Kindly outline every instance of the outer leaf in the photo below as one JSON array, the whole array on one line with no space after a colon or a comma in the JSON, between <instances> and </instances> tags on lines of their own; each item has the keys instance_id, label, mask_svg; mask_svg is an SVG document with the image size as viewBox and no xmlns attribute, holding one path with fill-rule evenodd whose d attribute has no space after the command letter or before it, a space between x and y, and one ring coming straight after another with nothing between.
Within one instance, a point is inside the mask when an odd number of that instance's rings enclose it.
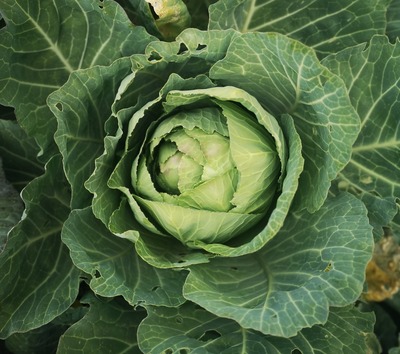
<instances>
[{"instance_id":1,"label":"outer leaf","mask_svg":"<svg viewBox=\"0 0 400 354\"><path fill-rule=\"evenodd\" d=\"M398 0L391 0L390 4L388 8L386 18L387 16L387 24L386 33L392 42L393 42L397 41L395 40L400 37L400 1Z\"/></svg>"},{"instance_id":2,"label":"outer leaf","mask_svg":"<svg viewBox=\"0 0 400 354\"><path fill-rule=\"evenodd\" d=\"M50 324L40 327L26 333L16 333L7 338L6 342L6 346L9 351L5 353L55 353L58 345L58 341L61 334L69 327L65 326L61 326L55 327Z\"/></svg>"},{"instance_id":3,"label":"outer leaf","mask_svg":"<svg viewBox=\"0 0 400 354\"><path fill-rule=\"evenodd\" d=\"M373 311L376 317L375 328L375 332L379 340L381 348L381 353L388 353L390 348L392 348L398 345L398 330L397 326L395 322L397 311L389 306L387 302L369 302L359 304L364 312L369 311Z\"/></svg>"},{"instance_id":4,"label":"outer leaf","mask_svg":"<svg viewBox=\"0 0 400 354\"><path fill-rule=\"evenodd\" d=\"M297 203L311 211L317 210L324 202L333 179L349 160L351 153L351 147L359 131L359 118L350 103L346 89L342 81L322 66L311 49L298 42L290 40L286 37L275 33L249 33L235 38L223 59L216 63L210 71L210 77L225 85L238 86L254 96L277 118L285 113L289 113L293 118L302 142L302 154L305 159L304 170L300 178L300 187L297 196Z\"/></svg>"},{"instance_id":5,"label":"outer leaf","mask_svg":"<svg viewBox=\"0 0 400 354\"><path fill-rule=\"evenodd\" d=\"M242 328L234 321L215 316L192 303L188 303L176 309L150 307L146 308L149 314L139 326L138 337L140 349L145 353L169 353L174 354L190 352L192 354L237 354L241 353L252 354L292 354L298 351L304 354L322 353L327 354L337 354L370 353L367 341L368 337L372 335L374 317L372 313L361 313L351 306L340 308L332 308L326 323L303 330L291 338L282 338L262 335L258 332Z\"/></svg>"},{"instance_id":6,"label":"outer leaf","mask_svg":"<svg viewBox=\"0 0 400 354\"><path fill-rule=\"evenodd\" d=\"M20 219L23 209L22 202L18 194L14 189L10 183L6 179L3 171L2 164L2 160L0 157L0 254L4 249L6 245L8 233L11 229Z\"/></svg>"},{"instance_id":7,"label":"outer leaf","mask_svg":"<svg viewBox=\"0 0 400 354\"><path fill-rule=\"evenodd\" d=\"M382 198L400 198L400 164L400 129L398 112L400 111L400 43L390 44L387 38L382 36L374 36L368 47L364 44L343 51L324 60L324 64L343 78L349 91L349 96L361 119L361 132L354 146L350 162L338 177L339 187L360 194L370 194Z\"/></svg>"},{"instance_id":8,"label":"outer leaf","mask_svg":"<svg viewBox=\"0 0 400 354\"><path fill-rule=\"evenodd\" d=\"M16 121L8 120L0 120L0 154L3 160L5 173L16 189L20 190L28 184L34 178L42 174L44 169L42 164L37 159L37 155L39 152L39 148L34 140L34 139L28 137Z\"/></svg>"},{"instance_id":9,"label":"outer leaf","mask_svg":"<svg viewBox=\"0 0 400 354\"><path fill-rule=\"evenodd\" d=\"M186 1L186 5L188 9L192 19L191 26L199 29L206 30L209 20L209 6L218 0L198 0L196 1Z\"/></svg>"},{"instance_id":10,"label":"outer leaf","mask_svg":"<svg viewBox=\"0 0 400 354\"><path fill-rule=\"evenodd\" d=\"M398 212L397 213L390 224L390 227L394 234L396 238L400 241L400 202L398 199L397 204L397 208Z\"/></svg>"},{"instance_id":11,"label":"outer leaf","mask_svg":"<svg viewBox=\"0 0 400 354\"><path fill-rule=\"evenodd\" d=\"M67 309L75 299L78 292L79 278L80 271L72 264L66 246L61 242L60 233L61 227L69 212L69 194L65 180L61 179L62 173L61 160L57 156L50 160L46 167L46 173L31 182L21 194L26 206L23 220L10 232L6 248L0 257L0 338L4 338L15 332L22 332L39 327L49 322Z\"/></svg>"},{"instance_id":12,"label":"outer leaf","mask_svg":"<svg viewBox=\"0 0 400 354\"><path fill-rule=\"evenodd\" d=\"M368 211L368 216L371 224L374 228L374 238L377 242L384 234L384 228L390 226L393 220L400 210L393 198L381 198L369 193L367 193L362 195L361 199L367 207ZM391 229L396 229L396 226Z\"/></svg>"},{"instance_id":13,"label":"outer leaf","mask_svg":"<svg viewBox=\"0 0 400 354\"><path fill-rule=\"evenodd\" d=\"M210 6L210 18L209 29L222 29L233 28L241 32L278 32L299 40L312 47L322 56L333 53L345 48L368 40L375 34L383 34L386 26L386 10L390 0L338 0L332 1L318 0L293 1L289 0L221 0Z\"/></svg>"},{"instance_id":14,"label":"outer leaf","mask_svg":"<svg viewBox=\"0 0 400 354\"><path fill-rule=\"evenodd\" d=\"M71 325L83 317L87 309L86 307L80 306L70 308L51 322L43 326L24 333L16 333L7 338L5 342L8 349L13 353L19 354L26 353L38 354L41 353L55 353L57 349L60 337Z\"/></svg>"},{"instance_id":15,"label":"outer leaf","mask_svg":"<svg viewBox=\"0 0 400 354\"><path fill-rule=\"evenodd\" d=\"M111 234L100 221L93 216L91 208L81 210L74 210L66 222L62 234L62 238L71 251L71 257L76 266L92 276L90 286L95 293L106 297L111 297L121 295L132 305L143 304L169 306L178 306L185 301L182 295L182 288L187 272L182 272L153 268L139 258L135 252L133 244L127 240L118 238Z\"/></svg>"},{"instance_id":16,"label":"outer leaf","mask_svg":"<svg viewBox=\"0 0 400 354\"><path fill-rule=\"evenodd\" d=\"M155 20L156 20L151 10L150 4L145 0L116 0L124 9L133 23L136 25L143 26L150 34L155 36L161 39L161 35L156 25Z\"/></svg>"},{"instance_id":17,"label":"outer leaf","mask_svg":"<svg viewBox=\"0 0 400 354\"><path fill-rule=\"evenodd\" d=\"M87 294L81 301L90 305L89 311L84 318L69 328L61 338L59 344L57 354L92 353L140 353L137 342L136 333L138 325L143 318L144 312L134 309L120 299L108 300L104 300L97 298L91 294Z\"/></svg>"},{"instance_id":18,"label":"outer leaf","mask_svg":"<svg viewBox=\"0 0 400 354\"><path fill-rule=\"evenodd\" d=\"M72 189L72 199L71 204L72 208L84 208L89 203L90 195L84 187L84 182L88 179L94 168L94 160L100 155L104 148L103 138L104 134L104 124L111 114L111 109L118 87L122 80L130 72L131 64L129 57L115 61L110 67L96 67L74 73L70 77L67 83L50 95L47 103L57 119L58 127L55 137L56 142L62 155L65 172Z\"/></svg>"},{"instance_id":19,"label":"outer leaf","mask_svg":"<svg viewBox=\"0 0 400 354\"><path fill-rule=\"evenodd\" d=\"M366 266L371 257L373 242L365 208L359 200L349 194L344 194L332 199L328 199L322 208L314 214L304 212L288 216L279 234L257 253L237 258L216 258L205 264L192 266L184 288L185 297L221 317L233 318L245 328L250 328L269 334L286 337L295 335L300 329L327 321L330 306L344 306L356 300L362 291Z\"/></svg>"},{"instance_id":20,"label":"outer leaf","mask_svg":"<svg viewBox=\"0 0 400 354\"><path fill-rule=\"evenodd\" d=\"M96 0L44 0L40 2L5 0L0 4L0 9L7 23L7 28L0 33L0 100L1 104L14 106L21 126L32 136L36 138L42 150L54 148L53 136L57 124L46 104L47 96L67 81L69 74L76 70L97 65L108 65L118 57L142 51L149 38L140 28L134 30L124 11L114 1L106 0L99 5Z\"/></svg>"}]
</instances>

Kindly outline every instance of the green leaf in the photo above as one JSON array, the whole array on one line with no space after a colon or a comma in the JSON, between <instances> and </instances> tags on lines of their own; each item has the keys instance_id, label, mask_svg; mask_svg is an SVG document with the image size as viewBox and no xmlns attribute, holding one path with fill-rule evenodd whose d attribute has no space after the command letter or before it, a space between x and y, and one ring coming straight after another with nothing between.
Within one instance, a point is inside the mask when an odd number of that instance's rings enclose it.
<instances>
[{"instance_id":1,"label":"green leaf","mask_svg":"<svg viewBox=\"0 0 400 354\"><path fill-rule=\"evenodd\" d=\"M0 32L0 55L3 59L0 63L0 103L15 107L15 112L20 124L29 135L35 137L44 153L48 158L55 150L53 135L56 129L56 122L46 104L47 96L66 82L69 76L73 71L97 65L107 65L119 57L143 51L144 47L149 42L149 37L142 29L133 27L124 11L114 1L106 0L100 3L94 0L44 0L40 2L5 0L0 4L0 9L7 22L6 30Z\"/></svg>"},{"instance_id":2,"label":"green leaf","mask_svg":"<svg viewBox=\"0 0 400 354\"><path fill-rule=\"evenodd\" d=\"M263 106L277 118L284 114L290 114L293 118L302 143L302 155L305 159L304 170L300 178L300 186L296 198L297 205L314 212L321 206L327 195L331 182L348 161L351 154L351 147L359 132L359 119L349 100L347 91L341 79L322 66L310 48L285 36L274 33L248 33L234 38L224 58L216 63L210 71L210 77L220 84L239 87L258 99Z\"/></svg>"},{"instance_id":3,"label":"green leaf","mask_svg":"<svg viewBox=\"0 0 400 354\"><path fill-rule=\"evenodd\" d=\"M364 205L356 198L346 193L334 198L329 198L319 211L311 215L305 211L289 215L279 233L261 250L248 256L211 259L209 263L191 266L189 275L184 287L184 296L220 317L232 318L246 328L252 328L266 334L281 336L293 336L301 329L325 322L328 316L330 306L344 306L353 302L357 299L363 288L365 268L372 255L373 240Z\"/></svg>"},{"instance_id":4,"label":"green leaf","mask_svg":"<svg viewBox=\"0 0 400 354\"><path fill-rule=\"evenodd\" d=\"M369 302L367 303L361 303L360 306L363 312L369 311L367 312L373 311L376 317L375 328L375 332L379 340L381 348L380 352L384 353L388 353L390 348L392 348L398 345L398 329L396 324L395 319L397 315L397 311L393 308L386 302Z\"/></svg>"},{"instance_id":5,"label":"green leaf","mask_svg":"<svg viewBox=\"0 0 400 354\"><path fill-rule=\"evenodd\" d=\"M135 25L142 26L152 35L157 37L161 39L161 35L156 25L155 20L156 20L151 10L150 4L145 0L116 0L123 8L131 20Z\"/></svg>"},{"instance_id":6,"label":"green leaf","mask_svg":"<svg viewBox=\"0 0 400 354\"><path fill-rule=\"evenodd\" d=\"M182 286L187 274L183 272L153 268L143 261L136 253L132 242L115 236L106 229L102 222L94 217L90 207L82 210L73 210L65 224L62 233L62 240L70 250L72 259L76 266L91 275L90 286L95 293L105 297L111 297L121 295L132 305L143 304L169 306L178 306L185 301L182 295Z\"/></svg>"},{"instance_id":7,"label":"green leaf","mask_svg":"<svg viewBox=\"0 0 400 354\"><path fill-rule=\"evenodd\" d=\"M129 58L121 58L109 66L98 66L72 73L67 83L48 97L48 104L57 120L58 126L55 136L55 140L62 155L65 172L72 189L72 197L71 204L72 208L82 208L90 204L91 196L85 188L84 183L94 170L95 160L104 151L104 124L111 114L111 107L115 99L116 93L121 82L131 71L131 63Z\"/></svg>"},{"instance_id":8,"label":"green leaf","mask_svg":"<svg viewBox=\"0 0 400 354\"><path fill-rule=\"evenodd\" d=\"M0 157L0 256L3 251L6 245L9 231L17 224L20 219L22 214L23 208L22 202L17 192L10 183L6 180L2 166L2 160Z\"/></svg>"},{"instance_id":9,"label":"green leaf","mask_svg":"<svg viewBox=\"0 0 400 354\"><path fill-rule=\"evenodd\" d=\"M8 350L12 353L18 354L27 353L32 353L34 354L42 352L43 353L55 353L58 345L59 338L68 327L66 326L53 326L52 324L48 324L41 327L35 329L31 331L24 333L16 333L7 338L5 343Z\"/></svg>"},{"instance_id":10,"label":"green leaf","mask_svg":"<svg viewBox=\"0 0 400 354\"><path fill-rule=\"evenodd\" d=\"M386 35L390 38L391 42L395 42L398 37L399 39L400 35L400 1L398 0L391 0L390 4L387 10L386 19L387 17L387 22Z\"/></svg>"},{"instance_id":11,"label":"green leaf","mask_svg":"<svg viewBox=\"0 0 400 354\"><path fill-rule=\"evenodd\" d=\"M72 263L67 249L61 241L60 232L64 221L69 213L69 193L66 181L62 178L63 174L60 158L56 156L47 163L45 175L35 179L23 190L22 195L26 208L22 219L17 226L12 229L5 249L0 256L0 338L5 338L16 332L24 332L41 326L49 322L67 309L77 297L80 271Z\"/></svg>"},{"instance_id":12,"label":"green leaf","mask_svg":"<svg viewBox=\"0 0 400 354\"><path fill-rule=\"evenodd\" d=\"M390 224L390 227L397 239L400 241L400 202L398 199L397 204L397 213L394 217Z\"/></svg>"},{"instance_id":13,"label":"green leaf","mask_svg":"<svg viewBox=\"0 0 400 354\"><path fill-rule=\"evenodd\" d=\"M352 306L341 308L332 308L326 323L302 330L296 336L289 338L266 336L258 332L240 327L237 323L231 320L215 316L193 303L187 303L177 309L157 307L147 307L148 315L139 326L138 335L139 346L143 353L184 353L189 352L193 354L232 354L236 353L257 354L290 354L298 352L305 354L321 353L328 354L338 354L369 353L368 339L372 334L374 317L372 313L361 313Z\"/></svg>"},{"instance_id":14,"label":"green leaf","mask_svg":"<svg viewBox=\"0 0 400 354\"><path fill-rule=\"evenodd\" d=\"M338 0L334 1L318 0L293 1L289 0L221 0L209 7L210 15L209 29L222 29L233 28L241 32L277 32L287 35L312 47L322 56L333 53L345 48L369 40L374 34L383 34L386 26L386 9L390 0Z\"/></svg>"},{"instance_id":15,"label":"green leaf","mask_svg":"<svg viewBox=\"0 0 400 354\"><path fill-rule=\"evenodd\" d=\"M191 27L197 28L202 30L206 30L209 20L209 6L218 0L197 0L195 1L186 1L186 5L191 16L192 20Z\"/></svg>"},{"instance_id":16,"label":"green leaf","mask_svg":"<svg viewBox=\"0 0 400 354\"><path fill-rule=\"evenodd\" d=\"M376 196L372 194L367 193L362 195L361 199L367 207L368 211L368 215L370 224L374 227L373 232L375 241L378 241L384 234L384 228L389 226L392 222L399 210L399 208L396 204L394 198L381 198Z\"/></svg>"},{"instance_id":17,"label":"green leaf","mask_svg":"<svg viewBox=\"0 0 400 354\"><path fill-rule=\"evenodd\" d=\"M0 120L0 154L3 160L4 168L6 175L15 188L20 191L32 180L42 174L44 169L43 165L38 161L37 156L39 149L34 139L28 137L16 121L8 120Z\"/></svg>"},{"instance_id":18,"label":"green leaf","mask_svg":"<svg viewBox=\"0 0 400 354\"><path fill-rule=\"evenodd\" d=\"M120 298L109 300L98 298L89 293L82 298L81 302L90 306L88 313L78 322L70 327L62 336L60 340L57 352L58 354L99 353L140 353L137 342L136 333L138 325L144 316L144 312L133 308L126 303Z\"/></svg>"},{"instance_id":19,"label":"green leaf","mask_svg":"<svg viewBox=\"0 0 400 354\"><path fill-rule=\"evenodd\" d=\"M27 332L21 333L16 333L7 338L5 342L7 347L12 353L19 354L29 353L33 354L48 353L55 353L57 349L60 337L71 325L83 317L87 309L81 305L77 307L71 307L65 312L51 322L45 325Z\"/></svg>"},{"instance_id":20,"label":"green leaf","mask_svg":"<svg viewBox=\"0 0 400 354\"><path fill-rule=\"evenodd\" d=\"M367 47L365 44L349 48L335 55L329 56L323 62L328 68L343 78L349 91L349 96L361 119L361 132L354 145L350 162L338 176L339 188L347 190L360 195L369 194L382 198L400 198L400 164L400 135L398 111L400 110L400 43L390 44L385 36L374 36Z\"/></svg>"}]
</instances>

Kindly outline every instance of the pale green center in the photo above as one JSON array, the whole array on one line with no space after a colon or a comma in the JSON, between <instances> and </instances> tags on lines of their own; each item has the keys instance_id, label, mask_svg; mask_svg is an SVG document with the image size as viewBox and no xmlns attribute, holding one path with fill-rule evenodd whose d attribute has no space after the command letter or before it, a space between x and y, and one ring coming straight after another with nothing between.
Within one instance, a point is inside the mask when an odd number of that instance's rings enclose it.
<instances>
[{"instance_id":1,"label":"pale green center","mask_svg":"<svg viewBox=\"0 0 400 354\"><path fill-rule=\"evenodd\" d=\"M199 128L186 129L179 126L161 139L155 151L153 171L156 188L171 202L178 205L200 209L219 211L229 211L232 207L231 201L237 184L238 176L237 170L230 153L229 139L216 132L208 133Z\"/></svg>"},{"instance_id":2,"label":"pale green center","mask_svg":"<svg viewBox=\"0 0 400 354\"><path fill-rule=\"evenodd\" d=\"M211 134L206 133L198 128L190 130L179 128L164 137L159 144L156 158L155 175L157 184L161 192L177 195L187 193L201 185L222 176L235 169L235 166L230 154L229 139L215 132ZM214 198L211 194L209 198Z\"/></svg>"}]
</instances>

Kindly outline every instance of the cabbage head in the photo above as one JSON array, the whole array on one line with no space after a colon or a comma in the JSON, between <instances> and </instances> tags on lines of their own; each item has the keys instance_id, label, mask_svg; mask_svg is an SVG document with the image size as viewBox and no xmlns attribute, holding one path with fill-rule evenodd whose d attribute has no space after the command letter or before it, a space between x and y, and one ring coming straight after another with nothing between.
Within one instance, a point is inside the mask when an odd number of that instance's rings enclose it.
<instances>
[{"instance_id":1,"label":"cabbage head","mask_svg":"<svg viewBox=\"0 0 400 354\"><path fill-rule=\"evenodd\" d=\"M180 92L178 102L174 103L171 113L162 115L143 143L140 153L133 159L132 170L132 190L127 190L127 198L133 197L133 210L142 209L160 226L159 231L166 236L171 235L190 247L198 242L210 243L225 242L251 228L266 214L275 194L278 184L277 178L280 170L280 161L273 136L268 132L272 128L277 141L283 141L283 136L275 120L260 108L259 121L251 111L243 109L239 101L227 101L231 95L224 95L225 90L249 100L247 105L251 105L251 98L239 89L229 88L222 90L215 88ZM199 100L204 101L199 108L193 108L181 101L182 97L195 105ZM128 154L127 161L132 163L132 155ZM138 140L140 136L135 135L133 139ZM142 225L146 227L146 222L142 220ZM130 123L136 125L134 118Z\"/></svg>"}]
</instances>

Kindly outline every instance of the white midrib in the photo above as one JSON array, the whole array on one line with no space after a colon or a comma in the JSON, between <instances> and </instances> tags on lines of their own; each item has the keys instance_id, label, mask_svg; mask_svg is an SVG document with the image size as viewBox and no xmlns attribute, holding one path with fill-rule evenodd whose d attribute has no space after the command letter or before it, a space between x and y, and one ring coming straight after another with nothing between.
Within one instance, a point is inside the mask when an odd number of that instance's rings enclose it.
<instances>
[{"instance_id":1,"label":"white midrib","mask_svg":"<svg viewBox=\"0 0 400 354\"><path fill-rule=\"evenodd\" d=\"M309 3L304 7L301 7L292 12L287 13L287 14L280 17L277 17L266 22L258 26L253 27L249 29L248 27L254 14L260 6L259 7L255 6L255 1L253 1L253 5L251 8L251 16L248 16L246 23L246 30L252 31L252 32L264 29L265 27L270 26L276 23L283 21L304 10L306 6L307 6L311 5ZM308 23L307 26L309 25Z\"/></svg>"},{"instance_id":2,"label":"white midrib","mask_svg":"<svg viewBox=\"0 0 400 354\"><path fill-rule=\"evenodd\" d=\"M255 0L253 0L251 3L249 11L247 15L246 20L242 28L242 32L244 32L244 33L248 31L251 20L255 11Z\"/></svg>"},{"instance_id":3,"label":"white midrib","mask_svg":"<svg viewBox=\"0 0 400 354\"><path fill-rule=\"evenodd\" d=\"M247 338L246 329L242 328L241 327L242 339L243 337L242 344L243 342L241 353L239 354L247 354Z\"/></svg>"},{"instance_id":4,"label":"white midrib","mask_svg":"<svg viewBox=\"0 0 400 354\"><path fill-rule=\"evenodd\" d=\"M366 151L370 151L379 149L383 149L394 148L400 146L400 140L391 139L386 141L373 143L364 145L356 146L352 148L352 152L355 153Z\"/></svg>"},{"instance_id":5,"label":"white midrib","mask_svg":"<svg viewBox=\"0 0 400 354\"><path fill-rule=\"evenodd\" d=\"M74 71L73 67L70 65L68 61L58 47L56 43L54 43L51 39L38 23L19 5L17 4L20 8L21 10L32 23L39 33L45 40L49 45L51 49L63 64L68 72L71 73Z\"/></svg>"}]
</instances>

